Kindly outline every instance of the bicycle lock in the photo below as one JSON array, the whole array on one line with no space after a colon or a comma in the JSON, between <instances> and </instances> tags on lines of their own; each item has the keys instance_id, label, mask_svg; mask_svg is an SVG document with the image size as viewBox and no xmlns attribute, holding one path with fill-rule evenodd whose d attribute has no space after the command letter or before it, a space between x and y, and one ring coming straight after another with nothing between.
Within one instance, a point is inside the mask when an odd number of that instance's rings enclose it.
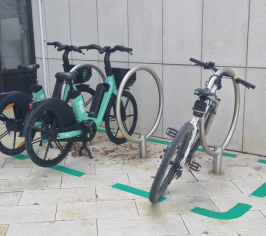
<instances>
[{"instance_id":1,"label":"bicycle lock","mask_svg":"<svg viewBox=\"0 0 266 236\"><path fill-rule=\"evenodd\" d=\"M218 175L222 174L221 166L222 164L222 153L229 143L234 133L237 123L239 113L240 103L240 95L239 84L236 83L235 80L232 80L234 86L235 98L234 113L230 129L227 136L225 140L221 146L216 146L215 145L214 150L210 150L210 149L207 144L205 134L205 115L199 120L200 130L200 138L201 144L205 152L210 155L213 156L213 173ZM218 70L218 71L214 74L218 76L213 76L208 85L207 88L211 90L214 84L214 82L217 77L227 73L232 75L235 76L235 73L229 68L223 68Z\"/></svg>"},{"instance_id":2,"label":"bicycle lock","mask_svg":"<svg viewBox=\"0 0 266 236\"><path fill-rule=\"evenodd\" d=\"M163 111L163 91L161 83L158 76L155 72L155 71L150 68L146 66L137 66L130 70L125 76L122 81L120 85L117 93L116 104L116 108L117 120L119 128L124 137L128 140L135 143L139 143L140 154L140 158L146 158L147 156L147 140L153 135L157 128L161 119ZM136 72L142 70L146 71L151 74L155 81L158 89L159 95L159 108L157 118L155 123L153 127L149 133L147 135L143 134L139 134L139 139L134 138L129 135L126 131L123 125L121 117L121 102L120 104L122 94L125 86L130 77Z\"/></svg>"}]
</instances>

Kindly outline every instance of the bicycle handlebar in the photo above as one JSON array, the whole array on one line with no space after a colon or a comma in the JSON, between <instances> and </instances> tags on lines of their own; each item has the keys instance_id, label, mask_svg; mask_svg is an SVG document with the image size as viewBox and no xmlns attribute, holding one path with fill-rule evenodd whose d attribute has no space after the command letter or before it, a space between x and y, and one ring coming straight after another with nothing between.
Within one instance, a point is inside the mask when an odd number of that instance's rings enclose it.
<instances>
[{"instance_id":1,"label":"bicycle handlebar","mask_svg":"<svg viewBox=\"0 0 266 236\"><path fill-rule=\"evenodd\" d=\"M204 63L204 62L197 60L193 58L190 58L190 62L191 61L199 65L200 66L201 66L205 69L210 69L215 71L215 72L219 70L213 66L216 64L213 62ZM249 89L250 88L255 89L255 85L252 84L247 82L246 81L241 79L236 76L231 75L231 74L226 73L222 76L227 76L235 80L237 84L238 83L239 83L243 85L247 88Z\"/></svg>"},{"instance_id":2,"label":"bicycle handlebar","mask_svg":"<svg viewBox=\"0 0 266 236\"><path fill-rule=\"evenodd\" d=\"M119 51L123 52L127 52L131 54L131 52L134 50L131 48L126 47L119 45L114 46L116 47L111 48L110 46L106 46L102 48L99 52L101 54L102 54L108 51L111 52Z\"/></svg>"},{"instance_id":3,"label":"bicycle handlebar","mask_svg":"<svg viewBox=\"0 0 266 236\"><path fill-rule=\"evenodd\" d=\"M83 46L79 46L78 49L87 49L87 51L90 49L95 49L99 51L103 48L98 45L94 44L89 44L91 45Z\"/></svg>"},{"instance_id":4,"label":"bicycle handlebar","mask_svg":"<svg viewBox=\"0 0 266 236\"><path fill-rule=\"evenodd\" d=\"M52 42L47 42L47 45L52 45L59 48L63 46L60 42L56 41Z\"/></svg>"}]
</instances>

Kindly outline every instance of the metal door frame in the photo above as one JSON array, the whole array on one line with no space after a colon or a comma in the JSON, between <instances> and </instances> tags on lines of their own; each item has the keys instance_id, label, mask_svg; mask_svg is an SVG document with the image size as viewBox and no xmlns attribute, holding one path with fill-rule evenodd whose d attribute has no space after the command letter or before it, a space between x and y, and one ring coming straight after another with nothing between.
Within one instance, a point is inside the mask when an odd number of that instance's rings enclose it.
<instances>
[{"instance_id":1,"label":"metal door frame","mask_svg":"<svg viewBox=\"0 0 266 236\"><path fill-rule=\"evenodd\" d=\"M33 23L32 14L32 9L31 0L26 0L27 13L28 23L28 30L29 50L30 60L30 64L35 64L36 62L35 52L34 35ZM1 59L1 50L0 53L0 92L4 92L4 86L3 75ZM14 73L18 70L16 69L10 69L5 72L6 73Z\"/></svg>"}]
</instances>

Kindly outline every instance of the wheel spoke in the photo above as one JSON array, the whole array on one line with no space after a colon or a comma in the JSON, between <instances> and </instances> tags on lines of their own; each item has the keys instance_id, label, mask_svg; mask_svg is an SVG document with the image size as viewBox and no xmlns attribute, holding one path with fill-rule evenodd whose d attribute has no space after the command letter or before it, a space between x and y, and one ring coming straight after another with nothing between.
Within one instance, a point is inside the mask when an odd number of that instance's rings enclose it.
<instances>
[{"instance_id":1,"label":"wheel spoke","mask_svg":"<svg viewBox=\"0 0 266 236\"><path fill-rule=\"evenodd\" d=\"M85 107L89 104L90 104L93 99L93 95L84 105L85 105Z\"/></svg>"},{"instance_id":2,"label":"wheel spoke","mask_svg":"<svg viewBox=\"0 0 266 236\"><path fill-rule=\"evenodd\" d=\"M43 140L42 137L40 137L36 139L31 142L32 145L39 142L39 141Z\"/></svg>"},{"instance_id":3,"label":"wheel spoke","mask_svg":"<svg viewBox=\"0 0 266 236\"><path fill-rule=\"evenodd\" d=\"M47 157L48 150L50 146L51 141L48 141L47 147L45 153L44 160L46 160L46 155Z\"/></svg>"},{"instance_id":4,"label":"wheel spoke","mask_svg":"<svg viewBox=\"0 0 266 236\"><path fill-rule=\"evenodd\" d=\"M128 105L129 99L130 98L127 98L124 108L125 112L126 110Z\"/></svg>"},{"instance_id":5,"label":"wheel spoke","mask_svg":"<svg viewBox=\"0 0 266 236\"><path fill-rule=\"evenodd\" d=\"M59 150L60 148L61 154L63 152L63 148L60 143L55 141L55 143L58 148Z\"/></svg>"},{"instance_id":6,"label":"wheel spoke","mask_svg":"<svg viewBox=\"0 0 266 236\"><path fill-rule=\"evenodd\" d=\"M14 134L13 147L14 150L15 148L16 134L17 132L15 130Z\"/></svg>"},{"instance_id":7,"label":"wheel spoke","mask_svg":"<svg viewBox=\"0 0 266 236\"><path fill-rule=\"evenodd\" d=\"M129 115L125 116L128 118L129 117L134 116L134 114Z\"/></svg>"},{"instance_id":8,"label":"wheel spoke","mask_svg":"<svg viewBox=\"0 0 266 236\"><path fill-rule=\"evenodd\" d=\"M118 126L115 136L116 138L119 130L119 127Z\"/></svg>"},{"instance_id":9,"label":"wheel spoke","mask_svg":"<svg viewBox=\"0 0 266 236\"><path fill-rule=\"evenodd\" d=\"M125 122L123 120L123 125L127 133L129 133Z\"/></svg>"},{"instance_id":10,"label":"wheel spoke","mask_svg":"<svg viewBox=\"0 0 266 236\"><path fill-rule=\"evenodd\" d=\"M6 130L5 132L0 135L0 140L8 134L10 134L11 130Z\"/></svg>"}]
</instances>

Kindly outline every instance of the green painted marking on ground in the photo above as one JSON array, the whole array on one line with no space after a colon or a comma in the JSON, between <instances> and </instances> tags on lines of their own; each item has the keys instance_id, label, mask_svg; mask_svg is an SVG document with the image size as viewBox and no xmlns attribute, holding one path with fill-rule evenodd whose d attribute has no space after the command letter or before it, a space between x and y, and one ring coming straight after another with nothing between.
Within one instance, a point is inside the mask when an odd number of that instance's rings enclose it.
<instances>
[{"instance_id":1,"label":"green painted marking on ground","mask_svg":"<svg viewBox=\"0 0 266 236\"><path fill-rule=\"evenodd\" d=\"M146 140L150 142L157 143L167 145L169 145L171 142L160 140L149 138L151 139Z\"/></svg>"},{"instance_id":2,"label":"green painted marking on ground","mask_svg":"<svg viewBox=\"0 0 266 236\"><path fill-rule=\"evenodd\" d=\"M266 164L266 160L260 159L256 162L258 162L264 164Z\"/></svg>"},{"instance_id":3,"label":"green painted marking on ground","mask_svg":"<svg viewBox=\"0 0 266 236\"><path fill-rule=\"evenodd\" d=\"M103 129L97 129L97 132L104 133L105 133L107 132Z\"/></svg>"},{"instance_id":4,"label":"green painted marking on ground","mask_svg":"<svg viewBox=\"0 0 266 236\"><path fill-rule=\"evenodd\" d=\"M149 192L142 190L126 185L118 183L116 184L111 186L111 187L127 192L140 196L145 198L149 198ZM161 197L159 201L160 202L164 201L168 198L164 197Z\"/></svg>"},{"instance_id":5,"label":"green painted marking on ground","mask_svg":"<svg viewBox=\"0 0 266 236\"><path fill-rule=\"evenodd\" d=\"M83 176L85 173L72 169L62 166L58 165L54 165L56 166L50 167L50 168L61 172L69 174L74 176L79 177Z\"/></svg>"},{"instance_id":6,"label":"green painted marking on ground","mask_svg":"<svg viewBox=\"0 0 266 236\"><path fill-rule=\"evenodd\" d=\"M226 212L218 212L212 211L205 209L197 207L191 210L191 212L205 216L211 218L222 220L230 220L238 218L242 216L251 209L252 206L247 204L241 203L237 203L235 206Z\"/></svg>"},{"instance_id":7,"label":"green painted marking on ground","mask_svg":"<svg viewBox=\"0 0 266 236\"><path fill-rule=\"evenodd\" d=\"M252 193L250 195L262 198L266 196L266 183L265 183L262 185Z\"/></svg>"},{"instance_id":8,"label":"green painted marking on ground","mask_svg":"<svg viewBox=\"0 0 266 236\"><path fill-rule=\"evenodd\" d=\"M17 159L24 160L29 159L29 157L25 155L21 154L17 154L19 155L13 155L11 156Z\"/></svg>"}]
</instances>

